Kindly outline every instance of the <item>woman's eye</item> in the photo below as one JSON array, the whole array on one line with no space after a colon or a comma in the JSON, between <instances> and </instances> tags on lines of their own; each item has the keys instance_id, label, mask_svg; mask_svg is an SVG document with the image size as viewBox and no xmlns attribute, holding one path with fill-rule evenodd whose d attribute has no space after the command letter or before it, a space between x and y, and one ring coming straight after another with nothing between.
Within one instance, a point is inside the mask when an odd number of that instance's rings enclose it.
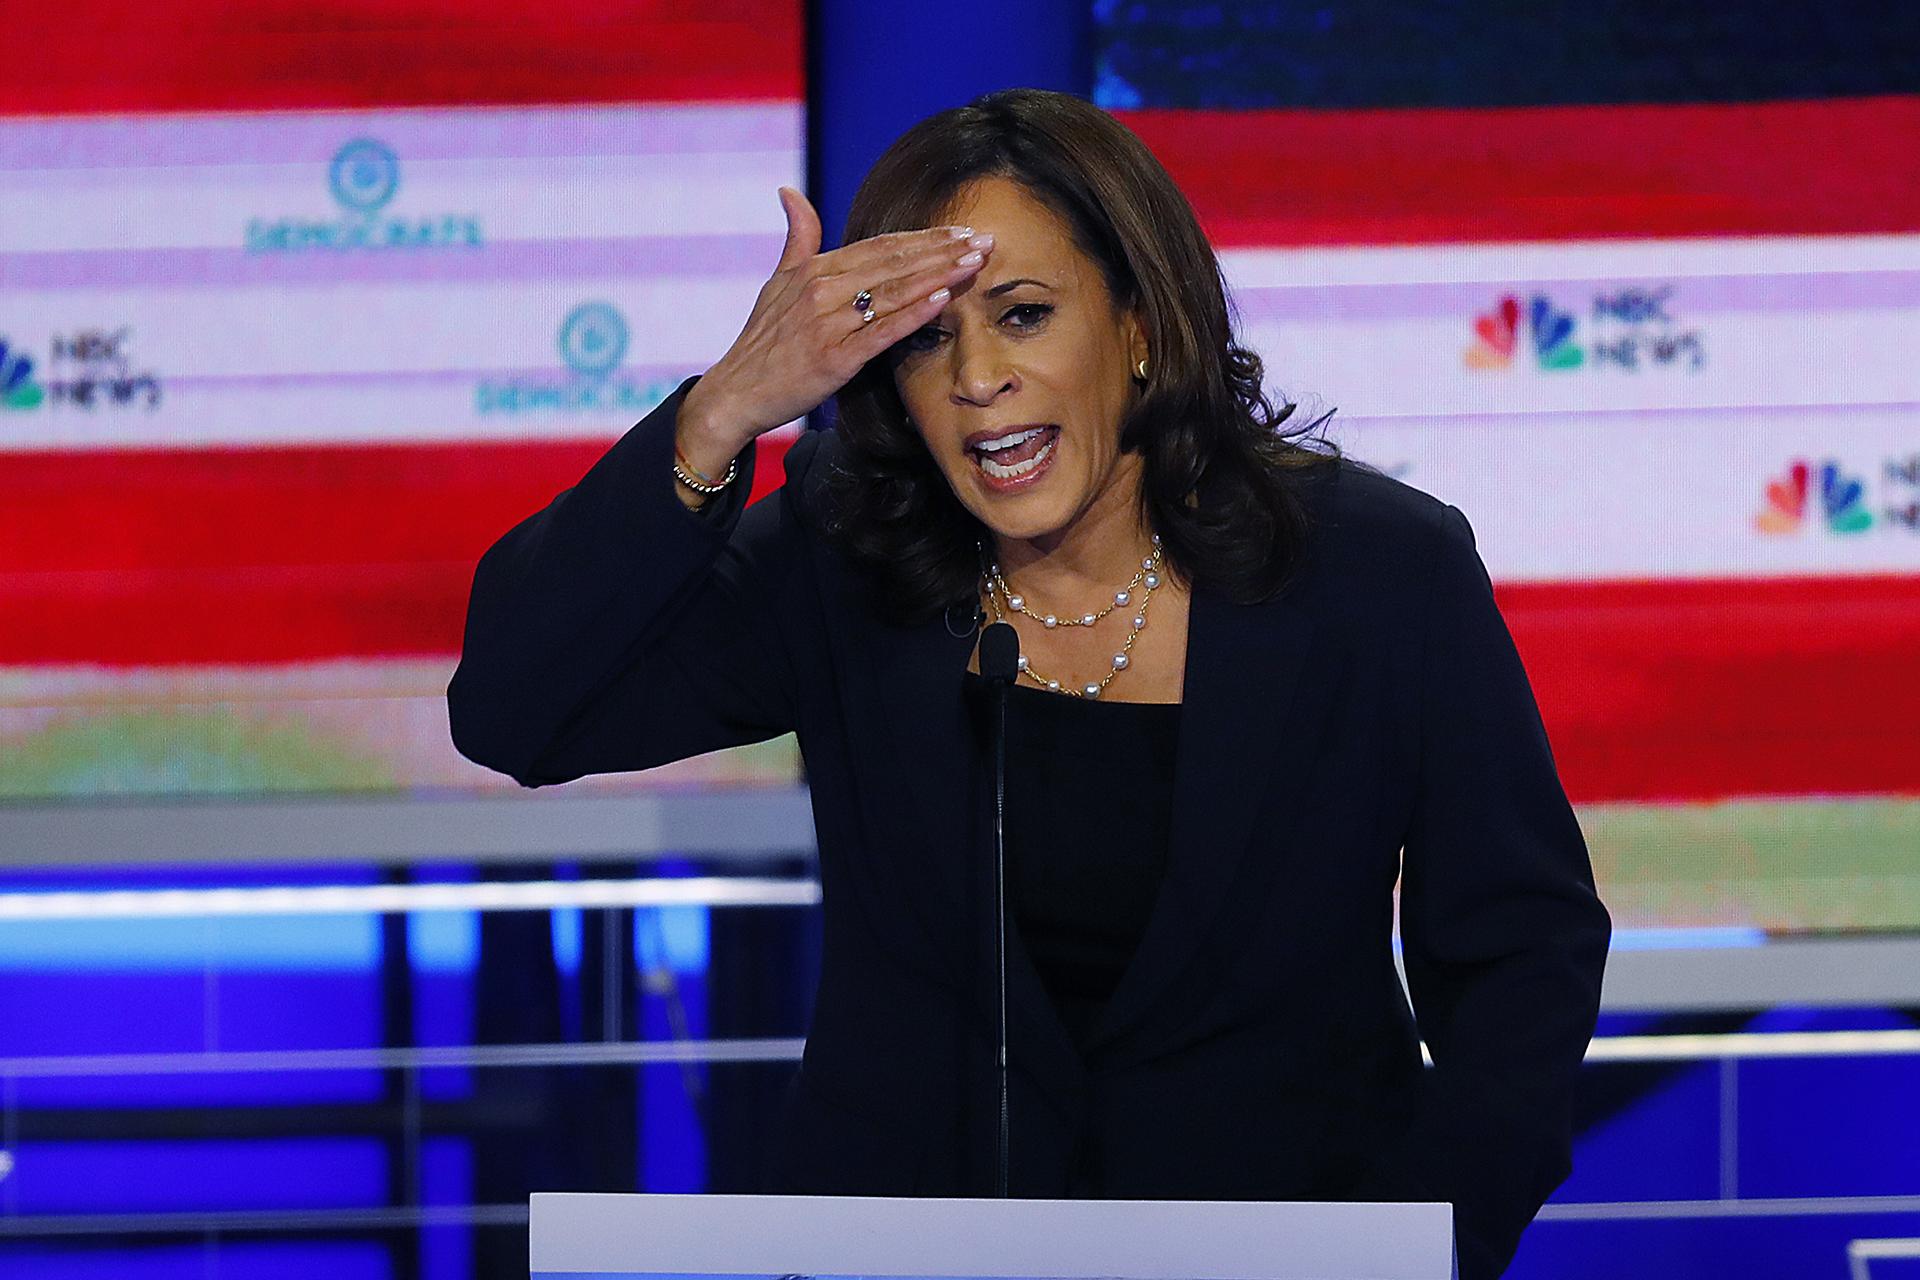
<instances>
[{"instance_id":1,"label":"woman's eye","mask_svg":"<svg viewBox=\"0 0 1920 1280\"><path fill-rule=\"evenodd\" d=\"M1002 321L1017 330L1037 328L1054 310L1050 304L1028 303L1013 306L1004 313ZM917 354L930 350L945 336L944 331L930 324L900 340L896 347L900 354Z\"/></svg>"},{"instance_id":2,"label":"woman's eye","mask_svg":"<svg viewBox=\"0 0 1920 1280\"><path fill-rule=\"evenodd\" d=\"M900 352L911 354L931 349L932 341L939 337L941 331L931 326L927 326L898 341L897 347Z\"/></svg>"}]
</instances>

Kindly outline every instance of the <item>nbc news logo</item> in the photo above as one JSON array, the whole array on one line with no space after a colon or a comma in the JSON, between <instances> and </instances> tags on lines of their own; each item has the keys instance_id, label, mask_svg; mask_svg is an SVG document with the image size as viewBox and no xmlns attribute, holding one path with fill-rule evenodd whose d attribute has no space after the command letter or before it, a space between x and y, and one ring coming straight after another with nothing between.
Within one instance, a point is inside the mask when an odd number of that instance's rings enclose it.
<instances>
[{"instance_id":1,"label":"nbc news logo","mask_svg":"<svg viewBox=\"0 0 1920 1280\"><path fill-rule=\"evenodd\" d=\"M1777 536L1795 535L1809 528L1821 528L1833 535L1856 536L1875 528L1901 528L1920 533L1920 453L1885 460L1883 468L1883 487L1878 517L1870 504L1864 474L1849 474L1836 459L1825 459L1816 468L1803 459L1792 460L1785 472L1765 482L1761 510L1754 516L1753 525L1761 533Z\"/></svg>"},{"instance_id":2,"label":"nbc news logo","mask_svg":"<svg viewBox=\"0 0 1920 1280\"><path fill-rule=\"evenodd\" d=\"M33 378L34 362L28 355L13 349L5 339L0 339L0 411L16 411L32 409L40 405L45 398L45 389Z\"/></svg>"}]
</instances>

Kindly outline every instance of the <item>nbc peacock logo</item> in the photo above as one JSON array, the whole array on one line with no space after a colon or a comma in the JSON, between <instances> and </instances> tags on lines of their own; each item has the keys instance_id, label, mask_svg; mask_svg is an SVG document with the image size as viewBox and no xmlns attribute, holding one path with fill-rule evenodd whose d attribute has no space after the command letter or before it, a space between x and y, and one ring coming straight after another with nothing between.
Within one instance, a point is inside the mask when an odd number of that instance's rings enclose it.
<instances>
[{"instance_id":1,"label":"nbc peacock logo","mask_svg":"<svg viewBox=\"0 0 1920 1280\"><path fill-rule=\"evenodd\" d=\"M0 410L30 410L41 404L45 397L45 390L33 377L34 362L29 356L12 348L5 339L0 339Z\"/></svg>"},{"instance_id":2,"label":"nbc peacock logo","mask_svg":"<svg viewBox=\"0 0 1920 1280\"><path fill-rule=\"evenodd\" d=\"M1560 371L1578 368L1585 362L1585 352L1573 339L1575 320L1572 314L1560 309L1545 294L1532 294L1523 312L1521 300L1515 295L1504 295L1491 310L1474 318L1475 341L1464 354L1467 368L1481 370L1504 370L1511 367L1521 348L1523 319L1533 360L1541 370Z\"/></svg>"},{"instance_id":3,"label":"nbc peacock logo","mask_svg":"<svg viewBox=\"0 0 1920 1280\"><path fill-rule=\"evenodd\" d=\"M1846 474L1835 460L1827 459L1818 468L1818 493L1813 493L1813 470L1805 460L1794 460L1783 475L1765 484L1762 509L1753 520L1758 531L1772 535L1788 535L1800 532L1810 519L1820 520L1831 533L1846 535L1864 532L1874 524L1873 516L1866 506L1863 479ZM1819 509L1810 511L1816 497Z\"/></svg>"}]
</instances>

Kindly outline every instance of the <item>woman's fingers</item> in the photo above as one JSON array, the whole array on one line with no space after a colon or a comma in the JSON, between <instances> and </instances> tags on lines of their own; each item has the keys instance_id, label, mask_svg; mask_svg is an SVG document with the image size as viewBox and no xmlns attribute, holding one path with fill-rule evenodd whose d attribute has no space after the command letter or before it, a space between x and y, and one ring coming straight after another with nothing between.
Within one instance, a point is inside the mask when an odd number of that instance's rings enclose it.
<instances>
[{"instance_id":1,"label":"woman's fingers","mask_svg":"<svg viewBox=\"0 0 1920 1280\"><path fill-rule=\"evenodd\" d=\"M991 247L983 250L972 250L956 259L949 253L938 256L933 264L903 278L888 281L873 291L873 307L879 316L870 324L855 316L841 345L847 359L862 365L939 315L949 299L953 288L979 271ZM957 247L968 249L964 242Z\"/></svg>"},{"instance_id":2,"label":"woman's fingers","mask_svg":"<svg viewBox=\"0 0 1920 1280\"><path fill-rule=\"evenodd\" d=\"M902 310L916 306L936 290L943 288L951 289L977 272L982 264L978 262L964 265L943 257L932 265L905 277L888 281L873 291L872 307L880 317L888 317ZM849 329L869 327L849 308L852 322Z\"/></svg>"},{"instance_id":3,"label":"woman's fingers","mask_svg":"<svg viewBox=\"0 0 1920 1280\"><path fill-rule=\"evenodd\" d=\"M931 293L917 296L905 305L882 316L869 324L860 324L846 339L844 345L850 361L857 367L876 357L939 315L950 296L950 287L942 286Z\"/></svg>"},{"instance_id":4,"label":"woman's fingers","mask_svg":"<svg viewBox=\"0 0 1920 1280\"><path fill-rule=\"evenodd\" d=\"M916 270L950 252L956 256L966 252L964 228L937 227L929 229L882 234L818 255L813 264L814 274L825 276L847 276L858 281L854 290L861 288L873 289L880 283Z\"/></svg>"},{"instance_id":5,"label":"woman's fingers","mask_svg":"<svg viewBox=\"0 0 1920 1280\"><path fill-rule=\"evenodd\" d=\"M882 313L888 313L923 297L942 284L955 285L980 270L992 248L975 249L962 240L926 257L919 257L912 267L890 277L867 280L851 272L821 277L819 293L829 309L838 304L852 310L851 302L863 288L871 294L873 307Z\"/></svg>"},{"instance_id":6,"label":"woman's fingers","mask_svg":"<svg viewBox=\"0 0 1920 1280\"><path fill-rule=\"evenodd\" d=\"M799 305L838 328L847 313L857 316L851 305L862 289L879 296L883 290L907 275L952 264L956 258L971 251L964 239L956 238L947 227L880 235L789 265L787 254L763 293L771 292L774 305L783 310ZM794 241L790 230L789 248Z\"/></svg>"},{"instance_id":7,"label":"woman's fingers","mask_svg":"<svg viewBox=\"0 0 1920 1280\"><path fill-rule=\"evenodd\" d=\"M788 224L779 264L759 294L741 332L727 352L708 369L695 391L706 420L723 423L724 445L736 444L812 410L857 374L861 366L939 314L952 288L979 270L992 243L989 236L972 243L969 229L940 227L880 235L822 254L819 215L801 192L782 186L778 194ZM868 323L852 305L862 290L870 293L875 319Z\"/></svg>"},{"instance_id":8,"label":"woman's fingers","mask_svg":"<svg viewBox=\"0 0 1920 1280\"><path fill-rule=\"evenodd\" d=\"M798 266L818 254L821 241L821 225L816 211L804 195L795 189L783 186L777 190L788 222L786 238L776 271Z\"/></svg>"},{"instance_id":9,"label":"woman's fingers","mask_svg":"<svg viewBox=\"0 0 1920 1280\"><path fill-rule=\"evenodd\" d=\"M875 291L876 303L884 311L891 311L914 303L942 285L953 286L981 271L990 250L975 250L957 259L942 258L925 268L906 277L889 281Z\"/></svg>"}]
</instances>

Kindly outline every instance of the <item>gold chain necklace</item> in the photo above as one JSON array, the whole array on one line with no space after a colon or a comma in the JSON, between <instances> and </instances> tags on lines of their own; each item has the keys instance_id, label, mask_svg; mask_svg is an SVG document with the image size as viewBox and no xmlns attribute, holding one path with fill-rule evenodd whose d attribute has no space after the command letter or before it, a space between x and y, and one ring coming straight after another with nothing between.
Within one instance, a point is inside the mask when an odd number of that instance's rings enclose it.
<instances>
[{"instance_id":1,"label":"gold chain necklace","mask_svg":"<svg viewBox=\"0 0 1920 1280\"><path fill-rule=\"evenodd\" d=\"M1110 603L1098 611L1070 619L1036 611L1028 606L1023 596L1012 591L997 562L989 560L982 544L983 586L996 623L1004 621L1009 611L1037 620L1046 629L1077 626L1091 627L1118 608L1134 605L1130 631L1102 679L1075 688L1035 671L1024 653L1018 658L1018 675L1024 675L1047 690L1090 699L1101 697L1110 682L1130 665L1130 652L1146 622L1146 612L1153 591L1160 586L1163 551L1159 535L1154 534L1152 553L1145 558L1125 587L1115 592Z\"/></svg>"}]
</instances>

